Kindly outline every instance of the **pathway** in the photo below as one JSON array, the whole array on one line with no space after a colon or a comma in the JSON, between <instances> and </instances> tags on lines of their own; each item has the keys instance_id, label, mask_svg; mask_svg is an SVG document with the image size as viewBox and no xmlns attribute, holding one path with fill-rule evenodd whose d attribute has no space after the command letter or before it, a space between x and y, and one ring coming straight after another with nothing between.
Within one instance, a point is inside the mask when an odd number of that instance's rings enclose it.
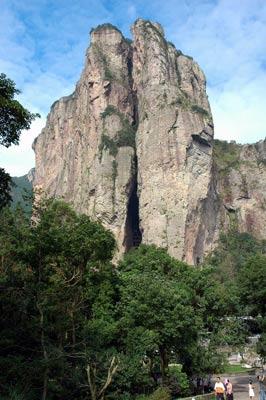
<instances>
[{"instance_id":1,"label":"pathway","mask_svg":"<svg viewBox=\"0 0 266 400\"><path fill-rule=\"evenodd\" d=\"M256 376L254 375L250 375L246 374L244 375L238 375L232 376L228 375L228 379L232 382L234 395L234 400L249 400L248 392L248 388L249 380L253 381L255 396L254 400L258 400L259 398L259 391Z\"/></svg>"}]
</instances>

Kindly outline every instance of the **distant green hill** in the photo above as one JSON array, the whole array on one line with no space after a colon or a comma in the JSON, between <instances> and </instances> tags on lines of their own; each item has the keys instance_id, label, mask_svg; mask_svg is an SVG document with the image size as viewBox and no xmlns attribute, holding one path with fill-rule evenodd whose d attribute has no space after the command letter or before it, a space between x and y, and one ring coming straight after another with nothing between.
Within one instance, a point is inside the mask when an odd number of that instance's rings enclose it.
<instances>
[{"instance_id":1,"label":"distant green hill","mask_svg":"<svg viewBox=\"0 0 266 400\"><path fill-rule=\"evenodd\" d=\"M23 175L25 176L17 177L12 177L12 183L13 181L14 185L12 188L11 193L12 199L11 208L15 208L19 203L25 211L31 211L32 205L32 197L31 199L32 191L32 184L30 180L28 179L28 175Z\"/></svg>"}]
</instances>

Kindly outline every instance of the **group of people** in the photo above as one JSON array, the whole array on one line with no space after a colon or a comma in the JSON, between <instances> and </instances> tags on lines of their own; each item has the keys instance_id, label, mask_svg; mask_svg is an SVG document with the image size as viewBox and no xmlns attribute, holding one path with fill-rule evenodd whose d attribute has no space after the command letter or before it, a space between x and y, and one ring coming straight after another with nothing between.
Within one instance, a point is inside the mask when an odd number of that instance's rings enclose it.
<instances>
[{"instance_id":1,"label":"group of people","mask_svg":"<svg viewBox=\"0 0 266 400\"><path fill-rule=\"evenodd\" d=\"M214 387L215 394L216 396L216 400L225 400L225 396L226 396L226 400L233 400L233 388L232 384L229 379L225 379L224 384L221 380L220 377L218 377ZM265 377L264 375L258 375L257 378L259 386L259 400L266 400L266 396ZM255 395L253 382L254 381L250 380L248 386L248 392L250 400L253 400Z\"/></svg>"},{"instance_id":2,"label":"group of people","mask_svg":"<svg viewBox=\"0 0 266 400\"><path fill-rule=\"evenodd\" d=\"M216 396L216 400L224 400L225 397L223 396L226 396L226 400L233 400L233 388L232 384L229 379L225 379L224 384L221 380L220 377L218 377L214 387L215 394Z\"/></svg>"}]
</instances>

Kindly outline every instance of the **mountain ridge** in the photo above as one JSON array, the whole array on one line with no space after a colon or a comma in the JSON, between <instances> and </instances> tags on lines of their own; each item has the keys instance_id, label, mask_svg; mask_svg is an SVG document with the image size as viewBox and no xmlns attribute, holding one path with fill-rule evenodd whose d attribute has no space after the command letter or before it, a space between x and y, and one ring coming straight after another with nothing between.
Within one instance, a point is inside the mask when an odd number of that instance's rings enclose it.
<instances>
[{"instance_id":1,"label":"mountain ridge","mask_svg":"<svg viewBox=\"0 0 266 400\"><path fill-rule=\"evenodd\" d=\"M91 45L86 53L85 66L73 94L62 98L54 103L47 118L47 124L34 143L36 162L35 189L41 189L49 196L61 197L72 204L78 212L83 212L100 221L115 234L118 246L118 258L126 251L140 242L166 247L171 255L192 264L200 263L205 254L214 248L221 231L231 229L233 213L240 231L246 230L260 237L266 233L262 223L266 217L264 210L265 195L262 188L249 189L250 199L240 199L244 186L254 186L252 174L264 179L265 165L255 163L258 153L265 159L265 145L244 147L234 152L238 162L233 169L229 166L222 174L223 153L228 155L232 146L217 152L220 156L213 155L213 124L211 111L206 92L206 79L198 64L190 57L184 55L165 39L162 27L157 23L138 19L132 27L133 41L129 42L117 28L107 24L91 30ZM246 163L249 158L252 168ZM261 223L255 218L258 213ZM228 187L232 187L229 197Z\"/></svg>"}]
</instances>

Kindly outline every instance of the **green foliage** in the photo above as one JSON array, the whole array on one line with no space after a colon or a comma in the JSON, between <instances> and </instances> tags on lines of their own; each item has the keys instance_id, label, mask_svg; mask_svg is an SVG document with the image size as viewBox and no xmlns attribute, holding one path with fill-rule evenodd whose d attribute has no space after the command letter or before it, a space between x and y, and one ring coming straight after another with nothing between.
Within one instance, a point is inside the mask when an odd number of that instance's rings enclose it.
<instances>
[{"instance_id":1,"label":"green foliage","mask_svg":"<svg viewBox=\"0 0 266 400\"><path fill-rule=\"evenodd\" d=\"M194 112L201 114L205 117L209 117L209 115L208 111L207 111L201 107L195 104L194 103L191 107L191 110Z\"/></svg>"},{"instance_id":2,"label":"green foliage","mask_svg":"<svg viewBox=\"0 0 266 400\"><path fill-rule=\"evenodd\" d=\"M0 168L0 210L4 207L10 204L12 197L10 193L12 188L12 179L8 173L7 174L3 168Z\"/></svg>"},{"instance_id":3,"label":"green foliage","mask_svg":"<svg viewBox=\"0 0 266 400\"><path fill-rule=\"evenodd\" d=\"M104 79L109 81L111 82L115 80L115 76L112 70L111 69L109 61L107 56L106 55L99 46L98 44L94 43L93 42L92 48L96 57L97 57L99 63L101 64L104 71Z\"/></svg>"},{"instance_id":4,"label":"green foliage","mask_svg":"<svg viewBox=\"0 0 266 400\"><path fill-rule=\"evenodd\" d=\"M213 151L214 156L214 160L220 173L225 174L229 172L231 168L238 168L240 164L240 145L237 144L233 142L228 142L215 139L213 143L214 147L213 146L214 152Z\"/></svg>"},{"instance_id":5,"label":"green foliage","mask_svg":"<svg viewBox=\"0 0 266 400\"><path fill-rule=\"evenodd\" d=\"M116 247L113 235L84 215L78 215L63 201L46 200L33 209L34 220L30 222L21 209L4 209L0 214L0 257L1 261L0 278L0 388L3 398L38 400L47 391L46 399L74 398L78 400L84 400L100 393L112 366L116 368L106 392L106 398L122 400L131 399L144 394L146 399L167 398L188 395L190 377L201 377L221 370L225 365L222 354L216 350L218 345L227 344L238 347L243 344L246 335L240 316L248 309L260 322L262 334L258 347L261 357L265 356L265 307L262 300L265 296L264 282L265 256L261 254L264 246L247 235L231 233L228 237L224 236L216 252L209 260L210 267L193 268L170 257L164 249L145 245L129 252L115 269L111 262ZM237 278L223 279L217 271L227 252L232 263L240 262L234 269ZM87 380L86 368L92 381ZM240 305L239 291L243 292ZM256 256L250 257L253 251L257 251ZM239 261L240 252L243 258Z\"/></svg>"},{"instance_id":6,"label":"green foliage","mask_svg":"<svg viewBox=\"0 0 266 400\"><path fill-rule=\"evenodd\" d=\"M115 139L113 139L108 136L104 134L102 134L101 141L99 148L99 152L101 157L102 155L102 151L108 149L110 155L114 156L115 158L118 152L118 147Z\"/></svg>"},{"instance_id":7,"label":"green foliage","mask_svg":"<svg viewBox=\"0 0 266 400\"><path fill-rule=\"evenodd\" d=\"M135 148L135 127L131 125L126 117L118 110L112 105L108 105L104 112L101 113L101 117L104 121L108 117L112 115L116 115L119 117L122 127L117 133L115 137L111 139L108 135L102 133L102 139L99 148L100 158L102 154L103 149L108 149L110 154L115 157L116 157L119 147L123 147L127 146Z\"/></svg>"},{"instance_id":8,"label":"green foliage","mask_svg":"<svg viewBox=\"0 0 266 400\"><path fill-rule=\"evenodd\" d=\"M154 393L148 397L148 400L171 400L171 396L169 390L167 388L161 387L154 392Z\"/></svg>"},{"instance_id":9,"label":"green foliage","mask_svg":"<svg viewBox=\"0 0 266 400\"><path fill-rule=\"evenodd\" d=\"M187 375L185 374L187 373L182 372L182 366L181 366L177 364L175 365L169 365L168 380L168 384L170 389L173 394L179 397L184 397L190 394L189 380Z\"/></svg>"},{"instance_id":10,"label":"green foliage","mask_svg":"<svg viewBox=\"0 0 266 400\"><path fill-rule=\"evenodd\" d=\"M112 163L112 178L114 185L115 183L115 182L117 175L117 165L118 167L116 160L113 160Z\"/></svg>"},{"instance_id":11,"label":"green foliage","mask_svg":"<svg viewBox=\"0 0 266 400\"><path fill-rule=\"evenodd\" d=\"M205 337L205 332L218 325L226 307L218 285L210 280L212 271L208 269L197 270L170 257L165 250L150 246L142 245L137 249L128 253L118 267L121 282L120 286L121 296L119 311L121 313L122 333L124 348L128 355L135 354L138 348L139 356L146 357L145 363L152 376L158 374L162 377L163 383L169 387L172 393L186 391L186 375L192 375L196 372L205 374L204 354L200 360L198 356L200 343ZM168 362L184 364L184 370L179 376L179 381L169 373ZM131 372L131 382L134 382L139 371L137 363L136 370ZM201 366L198 368L199 361Z\"/></svg>"},{"instance_id":12,"label":"green foliage","mask_svg":"<svg viewBox=\"0 0 266 400\"><path fill-rule=\"evenodd\" d=\"M220 372L225 373L229 375L229 374L233 374L241 372L246 372L247 374L250 370L246 368L241 365L234 365L229 364L225 365L222 371L217 371Z\"/></svg>"},{"instance_id":13,"label":"green foliage","mask_svg":"<svg viewBox=\"0 0 266 400\"><path fill-rule=\"evenodd\" d=\"M0 296L1 311L0 340L1 349L0 356L1 392L7 395L11 381L17 389L23 385L32 394L25 398L38 399L47 389L49 398L59 399L75 393L75 398L79 399L83 391L82 386L86 384L85 366L93 362L101 365L97 370L98 382L104 381L109 358L112 351L110 344L115 335L115 325L111 314L115 296L115 276L109 261L113 255L115 244L113 236L100 225L91 221L88 217L83 215L77 216L69 206L59 201L49 201L34 210L34 218L38 221L37 225L32 225L19 208L13 213L9 210L5 210L1 213L0 236L0 252L2 267L0 274L1 291Z\"/></svg>"},{"instance_id":14,"label":"green foliage","mask_svg":"<svg viewBox=\"0 0 266 400\"><path fill-rule=\"evenodd\" d=\"M38 114L33 114L23 107L18 101L14 99L15 95L21 92L15 87L15 83L6 76L5 74L1 73L0 76L0 122L1 120L0 129L0 145L5 145L3 146L8 147L12 144L18 144L20 135L22 130L30 128L30 124L35 118L39 116Z\"/></svg>"},{"instance_id":15,"label":"green foliage","mask_svg":"<svg viewBox=\"0 0 266 400\"><path fill-rule=\"evenodd\" d=\"M8 147L12 144L18 145L21 132L30 128L31 123L36 117L40 117L39 114L33 114L22 106L18 101L14 99L15 95L21 93L16 87L14 82L8 78L5 74L1 73L0 76L0 145ZM11 195L12 181L10 176L4 169L0 168L0 210L11 202Z\"/></svg>"},{"instance_id":16,"label":"green foliage","mask_svg":"<svg viewBox=\"0 0 266 400\"><path fill-rule=\"evenodd\" d=\"M27 212L31 212L32 206L32 197L33 193L32 188L32 184L28 179L27 175L19 177L13 177L12 180L13 184L11 190L11 195L12 199L11 208L14 208L13 209L18 205L19 205Z\"/></svg>"},{"instance_id":17,"label":"green foliage","mask_svg":"<svg viewBox=\"0 0 266 400\"><path fill-rule=\"evenodd\" d=\"M248 259L243 267L239 276L239 283L242 301L248 309L250 314L254 316L259 316L266 317L266 304L265 300L266 296L266 255L256 254Z\"/></svg>"},{"instance_id":18,"label":"green foliage","mask_svg":"<svg viewBox=\"0 0 266 400\"><path fill-rule=\"evenodd\" d=\"M210 118L210 116L209 112L196 104L192 103L191 99L188 96L186 92L182 91L179 94L179 95L175 101L170 104L175 105L182 107L181 108L185 110L189 110L195 113L197 113L208 119Z\"/></svg>"},{"instance_id":19,"label":"green foliage","mask_svg":"<svg viewBox=\"0 0 266 400\"><path fill-rule=\"evenodd\" d=\"M105 24L100 24L95 28L91 28L90 33L90 35L93 31L94 32L96 33L102 31L100 30L109 29L115 30L120 33L122 32L117 28L117 27L110 23L103 23Z\"/></svg>"},{"instance_id":20,"label":"green foliage","mask_svg":"<svg viewBox=\"0 0 266 400\"><path fill-rule=\"evenodd\" d=\"M265 283L266 252L265 241L259 241L247 233L238 233L235 229L226 234L222 234L217 248L206 260L213 268L213 277L219 284L221 289L221 293L225 293L223 302L227 311L227 317L223 319L223 323L216 335L216 343L222 345L229 345L234 348L241 349L245 345L247 338L250 334L259 333L263 334L266 330L262 322L265 314L265 304L264 300L266 295L265 288ZM242 316L252 316L256 319L250 321ZM249 322L253 322L252 326Z\"/></svg>"},{"instance_id":21,"label":"green foliage","mask_svg":"<svg viewBox=\"0 0 266 400\"><path fill-rule=\"evenodd\" d=\"M105 111L101 113L101 118L104 119L109 116L113 115L114 114L119 116L121 115L117 109L117 108L112 105L108 105L105 110Z\"/></svg>"},{"instance_id":22,"label":"green foliage","mask_svg":"<svg viewBox=\"0 0 266 400\"><path fill-rule=\"evenodd\" d=\"M223 232L220 236L219 243L217 247L214 251L206 260L206 262L214 266L222 282L229 282L236 277L238 273L250 257L257 253L261 253L266 252L266 247L264 241L260 241L256 239L248 233L240 233L234 230L232 230L225 234Z\"/></svg>"},{"instance_id":23,"label":"green foliage","mask_svg":"<svg viewBox=\"0 0 266 400\"><path fill-rule=\"evenodd\" d=\"M175 44L173 42L169 41L167 42L168 44L169 45L175 48ZM181 51L180 53L182 53ZM177 51L178 51L178 50L177 49Z\"/></svg>"},{"instance_id":24,"label":"green foliage","mask_svg":"<svg viewBox=\"0 0 266 400\"><path fill-rule=\"evenodd\" d=\"M124 120L122 125L122 129L120 130L119 131L117 137L117 143L118 147L122 147L127 146L135 148L135 128L131 125L129 124L128 120Z\"/></svg>"}]
</instances>

